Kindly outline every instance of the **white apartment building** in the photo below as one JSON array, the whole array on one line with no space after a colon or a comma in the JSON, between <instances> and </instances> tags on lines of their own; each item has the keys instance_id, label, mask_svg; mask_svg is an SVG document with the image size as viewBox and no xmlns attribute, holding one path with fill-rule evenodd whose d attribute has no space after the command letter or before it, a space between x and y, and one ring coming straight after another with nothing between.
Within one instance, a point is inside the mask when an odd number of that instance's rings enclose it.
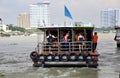
<instances>
[{"instance_id":1,"label":"white apartment building","mask_svg":"<svg viewBox=\"0 0 120 78\"><path fill-rule=\"evenodd\" d=\"M49 1L44 1L39 3L33 4L31 4L30 7L30 26L33 27L39 27L46 26L50 24L49 10L48 8L50 7L48 7L50 3Z\"/></svg>"},{"instance_id":2,"label":"white apartment building","mask_svg":"<svg viewBox=\"0 0 120 78\"><path fill-rule=\"evenodd\" d=\"M102 10L101 12L101 16L100 14L101 18L101 26L104 27L113 27L119 24L120 24L120 10L112 9L108 9L106 10Z\"/></svg>"}]
</instances>

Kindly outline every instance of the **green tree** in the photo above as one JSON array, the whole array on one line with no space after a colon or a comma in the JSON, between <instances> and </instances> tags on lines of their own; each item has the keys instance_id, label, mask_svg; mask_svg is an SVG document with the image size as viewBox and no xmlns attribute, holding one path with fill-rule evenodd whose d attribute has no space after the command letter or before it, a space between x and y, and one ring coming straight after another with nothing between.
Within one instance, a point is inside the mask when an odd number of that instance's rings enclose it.
<instances>
[{"instance_id":1,"label":"green tree","mask_svg":"<svg viewBox=\"0 0 120 78\"><path fill-rule=\"evenodd\" d=\"M7 25L9 29L9 30L16 31L25 32L26 30L26 29L21 27L15 26L12 25L14 24L11 24Z\"/></svg>"},{"instance_id":2,"label":"green tree","mask_svg":"<svg viewBox=\"0 0 120 78\"><path fill-rule=\"evenodd\" d=\"M4 30L2 29L0 29L0 32L4 32Z\"/></svg>"}]
</instances>

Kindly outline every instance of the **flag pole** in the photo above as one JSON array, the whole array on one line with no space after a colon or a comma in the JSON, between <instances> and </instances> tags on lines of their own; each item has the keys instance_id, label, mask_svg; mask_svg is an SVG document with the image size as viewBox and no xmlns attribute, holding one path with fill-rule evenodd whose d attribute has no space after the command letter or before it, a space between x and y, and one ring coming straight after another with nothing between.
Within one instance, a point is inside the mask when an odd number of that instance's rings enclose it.
<instances>
[{"instance_id":1,"label":"flag pole","mask_svg":"<svg viewBox=\"0 0 120 78\"><path fill-rule=\"evenodd\" d=\"M67 21L66 23L67 17L65 15L65 6L67 5L67 0L65 0L64 9L64 16L65 16L64 19L64 24L65 28L67 24Z\"/></svg>"},{"instance_id":2,"label":"flag pole","mask_svg":"<svg viewBox=\"0 0 120 78\"><path fill-rule=\"evenodd\" d=\"M65 20L64 24L66 27L67 23L67 18L71 19L69 24L71 25L71 20L73 19L71 14L68 8L67 9L67 5L65 5L64 6L64 13L66 17L65 16ZM67 0L66 1L66 3L64 4L67 4Z\"/></svg>"}]
</instances>

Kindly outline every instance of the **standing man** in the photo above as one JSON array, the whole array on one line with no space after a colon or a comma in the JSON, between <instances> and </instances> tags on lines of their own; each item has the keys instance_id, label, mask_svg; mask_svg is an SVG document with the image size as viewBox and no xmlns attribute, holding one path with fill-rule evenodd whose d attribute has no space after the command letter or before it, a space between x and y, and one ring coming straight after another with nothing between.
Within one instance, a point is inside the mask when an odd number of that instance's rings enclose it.
<instances>
[{"instance_id":1,"label":"standing man","mask_svg":"<svg viewBox=\"0 0 120 78\"><path fill-rule=\"evenodd\" d=\"M55 36L50 33L49 34L47 37L47 41L48 41L47 45L46 45L50 52L52 47L54 40L55 42ZM51 51L51 53L52 53L52 52Z\"/></svg>"},{"instance_id":2,"label":"standing man","mask_svg":"<svg viewBox=\"0 0 120 78\"><path fill-rule=\"evenodd\" d=\"M77 39L79 42L79 51L81 51L82 53L84 44L85 39L82 33L80 32L78 36L78 39Z\"/></svg>"},{"instance_id":3,"label":"standing man","mask_svg":"<svg viewBox=\"0 0 120 78\"><path fill-rule=\"evenodd\" d=\"M97 32L94 32L93 39L93 51L95 51L97 46L98 38Z\"/></svg>"},{"instance_id":4,"label":"standing man","mask_svg":"<svg viewBox=\"0 0 120 78\"><path fill-rule=\"evenodd\" d=\"M55 36L50 33L49 34L47 37L48 42L51 43L55 41Z\"/></svg>"}]
</instances>

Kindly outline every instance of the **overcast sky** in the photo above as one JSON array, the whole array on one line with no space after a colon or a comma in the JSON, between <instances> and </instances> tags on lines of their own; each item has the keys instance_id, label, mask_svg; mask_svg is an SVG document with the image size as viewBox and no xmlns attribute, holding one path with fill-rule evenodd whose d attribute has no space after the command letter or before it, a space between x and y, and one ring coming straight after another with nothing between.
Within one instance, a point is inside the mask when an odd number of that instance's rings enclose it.
<instances>
[{"instance_id":1,"label":"overcast sky","mask_svg":"<svg viewBox=\"0 0 120 78\"><path fill-rule=\"evenodd\" d=\"M96 26L100 25L100 11L108 8L119 9L120 9L120 4L119 6L120 0L50 0L50 15L51 23L61 24L62 23L65 21L72 21L64 16L64 5L67 5L68 9L69 7L69 11L70 11L73 18L72 22L73 21L80 21L84 23L88 23L91 22L91 23L96 25ZM17 17L20 13L25 12L29 13L29 5L35 3L42 1L43 0L0 0L0 18L2 18L4 23L7 24L12 24L17 25Z\"/></svg>"}]
</instances>

